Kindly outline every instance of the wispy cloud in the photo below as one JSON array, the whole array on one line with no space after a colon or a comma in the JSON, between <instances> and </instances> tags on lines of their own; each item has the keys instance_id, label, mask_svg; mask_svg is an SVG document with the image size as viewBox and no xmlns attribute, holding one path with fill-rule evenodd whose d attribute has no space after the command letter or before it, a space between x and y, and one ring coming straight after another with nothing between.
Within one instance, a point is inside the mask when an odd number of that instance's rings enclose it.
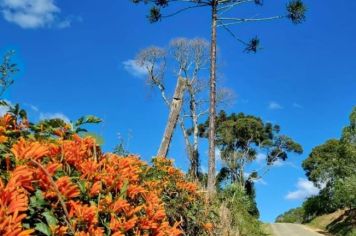
<instances>
[{"instance_id":1,"label":"wispy cloud","mask_svg":"<svg viewBox=\"0 0 356 236\"><path fill-rule=\"evenodd\" d=\"M258 153L256 156L256 162L261 165L262 164L264 164L265 163L267 158L266 154L262 153Z\"/></svg>"},{"instance_id":2,"label":"wispy cloud","mask_svg":"<svg viewBox=\"0 0 356 236\"><path fill-rule=\"evenodd\" d=\"M36 106L32 104L26 103L24 105L28 107L33 111L35 112L39 112L39 108Z\"/></svg>"},{"instance_id":3,"label":"wispy cloud","mask_svg":"<svg viewBox=\"0 0 356 236\"><path fill-rule=\"evenodd\" d=\"M131 60L124 61L123 64L125 70L129 73L135 77L141 78L147 75L147 71L145 67L140 65L135 61L137 60L129 59Z\"/></svg>"},{"instance_id":4,"label":"wispy cloud","mask_svg":"<svg viewBox=\"0 0 356 236\"><path fill-rule=\"evenodd\" d=\"M70 123L70 119L67 116L62 113L58 112L59 113L40 113L40 117L39 118L40 120L49 119L61 119L67 123Z\"/></svg>"},{"instance_id":5,"label":"wispy cloud","mask_svg":"<svg viewBox=\"0 0 356 236\"><path fill-rule=\"evenodd\" d=\"M269 109L274 110L278 110L283 109L283 106L282 106L278 103L274 101L270 101L272 102L269 102L268 107Z\"/></svg>"},{"instance_id":6,"label":"wispy cloud","mask_svg":"<svg viewBox=\"0 0 356 236\"><path fill-rule=\"evenodd\" d=\"M30 29L46 27L53 27L64 28L70 26L70 21L68 20L61 21L59 17L60 9L55 3L54 0L0 0L0 10L5 20L9 22L14 23L25 29Z\"/></svg>"},{"instance_id":7,"label":"wispy cloud","mask_svg":"<svg viewBox=\"0 0 356 236\"><path fill-rule=\"evenodd\" d=\"M314 184L306 179L299 178L297 185L297 190L292 192L290 192L284 197L288 200L302 200L306 198L311 196L316 195L319 193L319 189L318 188L314 186Z\"/></svg>"},{"instance_id":8,"label":"wispy cloud","mask_svg":"<svg viewBox=\"0 0 356 236\"><path fill-rule=\"evenodd\" d=\"M298 103L293 103L293 107L296 108L300 109L305 108L303 106Z\"/></svg>"}]
</instances>

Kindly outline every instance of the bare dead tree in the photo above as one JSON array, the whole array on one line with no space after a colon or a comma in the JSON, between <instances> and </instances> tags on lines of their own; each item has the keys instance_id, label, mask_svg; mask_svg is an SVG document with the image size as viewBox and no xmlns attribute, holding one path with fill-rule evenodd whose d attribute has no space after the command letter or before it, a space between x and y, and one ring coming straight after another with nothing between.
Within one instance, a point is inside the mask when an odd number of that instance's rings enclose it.
<instances>
[{"instance_id":1,"label":"bare dead tree","mask_svg":"<svg viewBox=\"0 0 356 236\"><path fill-rule=\"evenodd\" d=\"M166 126L160 146L158 150L157 156L167 157L168 152L169 148L173 134L175 128L180 114L183 101L183 96L185 88L185 80L181 77L177 80L177 84L172 101L166 96L166 89L164 83L164 74L166 66L166 52L164 49L157 47L149 47L149 48L142 50L137 56L135 61L139 66L144 68L147 72L147 81L150 86L157 87L160 91L162 99L169 108L170 112Z\"/></svg>"},{"instance_id":2,"label":"bare dead tree","mask_svg":"<svg viewBox=\"0 0 356 236\"><path fill-rule=\"evenodd\" d=\"M183 98L184 92L186 85L186 80L179 76L176 87L170 106L170 111L168 119L164 133L158 152L157 156L164 157L166 157L168 153L169 148L173 134L174 131L179 118L183 102Z\"/></svg>"},{"instance_id":3,"label":"bare dead tree","mask_svg":"<svg viewBox=\"0 0 356 236\"><path fill-rule=\"evenodd\" d=\"M147 72L147 80L149 85L158 88L164 102L170 110L170 114L158 153L159 156L166 156L168 151L174 128L178 124L182 132L184 139L188 158L190 162L189 173L192 179L197 179L199 174L199 135L198 130L199 120L204 116L208 115L209 111L209 84L208 75L204 76L204 71L209 67L209 49L210 45L206 40L197 38L195 39L177 38L170 42L168 51L176 65L176 69L174 73L177 79L176 84L176 89L174 93L173 99L168 98L166 88L165 74L167 57L167 51L158 47L150 47L141 51L136 58L136 63L141 67L145 68ZM224 104L233 96L227 96L233 93L229 90L225 88L218 91L218 103Z\"/></svg>"}]
</instances>

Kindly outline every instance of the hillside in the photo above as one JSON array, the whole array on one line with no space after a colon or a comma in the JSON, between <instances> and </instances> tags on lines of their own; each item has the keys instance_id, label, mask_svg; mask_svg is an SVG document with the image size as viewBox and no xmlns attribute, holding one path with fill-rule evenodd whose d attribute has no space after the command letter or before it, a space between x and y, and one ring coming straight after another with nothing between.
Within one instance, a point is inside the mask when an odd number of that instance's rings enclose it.
<instances>
[{"instance_id":1,"label":"hillside","mask_svg":"<svg viewBox=\"0 0 356 236\"><path fill-rule=\"evenodd\" d=\"M307 224L309 226L313 228L324 230L328 232L332 235L343 236L355 236L356 234L356 212L354 211L352 212L344 210L339 210L335 212L334 213L322 215L315 218Z\"/></svg>"}]
</instances>

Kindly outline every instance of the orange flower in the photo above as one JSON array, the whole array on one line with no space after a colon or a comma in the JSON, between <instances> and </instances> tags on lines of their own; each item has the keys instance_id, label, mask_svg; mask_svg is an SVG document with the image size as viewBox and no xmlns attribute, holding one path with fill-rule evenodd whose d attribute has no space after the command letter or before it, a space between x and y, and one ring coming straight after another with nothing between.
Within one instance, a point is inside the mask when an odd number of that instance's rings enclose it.
<instances>
[{"instance_id":1,"label":"orange flower","mask_svg":"<svg viewBox=\"0 0 356 236\"><path fill-rule=\"evenodd\" d=\"M123 232L127 232L133 228L134 228L137 222L137 217L134 217L128 220L127 220L123 217L118 218L113 215L112 213L110 223L110 229L114 231L115 232L119 231Z\"/></svg>"},{"instance_id":2,"label":"orange flower","mask_svg":"<svg viewBox=\"0 0 356 236\"><path fill-rule=\"evenodd\" d=\"M26 236L33 232L33 230L29 230L23 231L21 223L24 218L26 218L26 214L21 214L20 212L27 211L28 207L28 198L23 189L19 187L17 183L13 181L9 182L6 186L3 183L0 178L0 235L9 236L14 236L21 235Z\"/></svg>"},{"instance_id":3,"label":"orange flower","mask_svg":"<svg viewBox=\"0 0 356 236\"><path fill-rule=\"evenodd\" d=\"M38 181L39 186L44 190L47 190L51 188L51 184L49 179L45 172L44 171L40 169L38 169L35 174L36 177L35 177ZM53 164L48 164L45 168L48 173L50 176L54 176L56 172L56 171L60 169L62 165L58 163L51 163Z\"/></svg>"},{"instance_id":4,"label":"orange flower","mask_svg":"<svg viewBox=\"0 0 356 236\"><path fill-rule=\"evenodd\" d=\"M123 210L127 210L130 206L131 205L127 202L128 201L121 198L119 198L110 205L110 210L115 213L118 213Z\"/></svg>"},{"instance_id":5,"label":"orange flower","mask_svg":"<svg viewBox=\"0 0 356 236\"><path fill-rule=\"evenodd\" d=\"M68 199L74 198L79 196L80 195L80 191L77 185L76 185L72 182L68 176L63 176L56 181L56 186L57 184L58 189L65 198ZM57 196L57 193L53 190L49 190L45 195L46 198L52 198Z\"/></svg>"},{"instance_id":6,"label":"orange flower","mask_svg":"<svg viewBox=\"0 0 356 236\"><path fill-rule=\"evenodd\" d=\"M178 182L177 185L178 188L188 191L190 193L194 193L196 192L198 187L195 183L187 182Z\"/></svg>"},{"instance_id":7,"label":"orange flower","mask_svg":"<svg viewBox=\"0 0 356 236\"><path fill-rule=\"evenodd\" d=\"M138 185L130 185L127 190L127 193L129 198L134 199L139 195L144 193L148 191L143 187Z\"/></svg>"},{"instance_id":8,"label":"orange flower","mask_svg":"<svg viewBox=\"0 0 356 236\"><path fill-rule=\"evenodd\" d=\"M97 214L97 207L93 205L91 206L85 205L81 205L80 202L69 201L70 209L69 215L72 217L76 217L79 221L80 222L85 222L90 224L94 224L98 223Z\"/></svg>"},{"instance_id":9,"label":"orange flower","mask_svg":"<svg viewBox=\"0 0 356 236\"><path fill-rule=\"evenodd\" d=\"M102 185L100 181L96 181L92 186L89 193L89 196L92 197L96 196L100 193L102 189Z\"/></svg>"},{"instance_id":10,"label":"orange flower","mask_svg":"<svg viewBox=\"0 0 356 236\"><path fill-rule=\"evenodd\" d=\"M206 231L211 232L212 232L212 231L214 227L212 223L205 223L203 226Z\"/></svg>"},{"instance_id":11,"label":"orange flower","mask_svg":"<svg viewBox=\"0 0 356 236\"><path fill-rule=\"evenodd\" d=\"M67 226L51 225L49 226L52 233L52 235L60 236L64 236L67 235L68 228Z\"/></svg>"},{"instance_id":12,"label":"orange flower","mask_svg":"<svg viewBox=\"0 0 356 236\"><path fill-rule=\"evenodd\" d=\"M7 141L8 140L7 136L1 135L0 136L0 143L3 143Z\"/></svg>"},{"instance_id":13,"label":"orange flower","mask_svg":"<svg viewBox=\"0 0 356 236\"><path fill-rule=\"evenodd\" d=\"M14 144L11 150L17 160L29 160L34 159L32 160L37 160L45 156L49 153L48 147L47 146L36 141L26 141L25 139L21 138L20 139L16 144Z\"/></svg>"},{"instance_id":14,"label":"orange flower","mask_svg":"<svg viewBox=\"0 0 356 236\"><path fill-rule=\"evenodd\" d=\"M33 191L34 189L32 185L33 179L34 181L33 173L34 175L34 170L26 166L19 166L15 168L15 170L11 173L11 177L8 183L8 186L18 187L22 187L30 191Z\"/></svg>"}]
</instances>

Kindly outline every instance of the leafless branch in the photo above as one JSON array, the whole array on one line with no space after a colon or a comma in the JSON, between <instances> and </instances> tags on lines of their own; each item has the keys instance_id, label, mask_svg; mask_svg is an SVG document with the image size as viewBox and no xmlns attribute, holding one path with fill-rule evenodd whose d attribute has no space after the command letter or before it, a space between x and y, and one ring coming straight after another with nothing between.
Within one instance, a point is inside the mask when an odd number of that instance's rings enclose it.
<instances>
[{"instance_id":1,"label":"leafless branch","mask_svg":"<svg viewBox=\"0 0 356 236\"><path fill-rule=\"evenodd\" d=\"M244 23L249 22L254 22L267 21L281 19L285 17L286 16L273 16L273 17L255 18L218 18L219 24L216 26L219 27L224 26L224 27L232 25ZM222 23L224 22L228 21L227 22L229 23Z\"/></svg>"}]
</instances>

